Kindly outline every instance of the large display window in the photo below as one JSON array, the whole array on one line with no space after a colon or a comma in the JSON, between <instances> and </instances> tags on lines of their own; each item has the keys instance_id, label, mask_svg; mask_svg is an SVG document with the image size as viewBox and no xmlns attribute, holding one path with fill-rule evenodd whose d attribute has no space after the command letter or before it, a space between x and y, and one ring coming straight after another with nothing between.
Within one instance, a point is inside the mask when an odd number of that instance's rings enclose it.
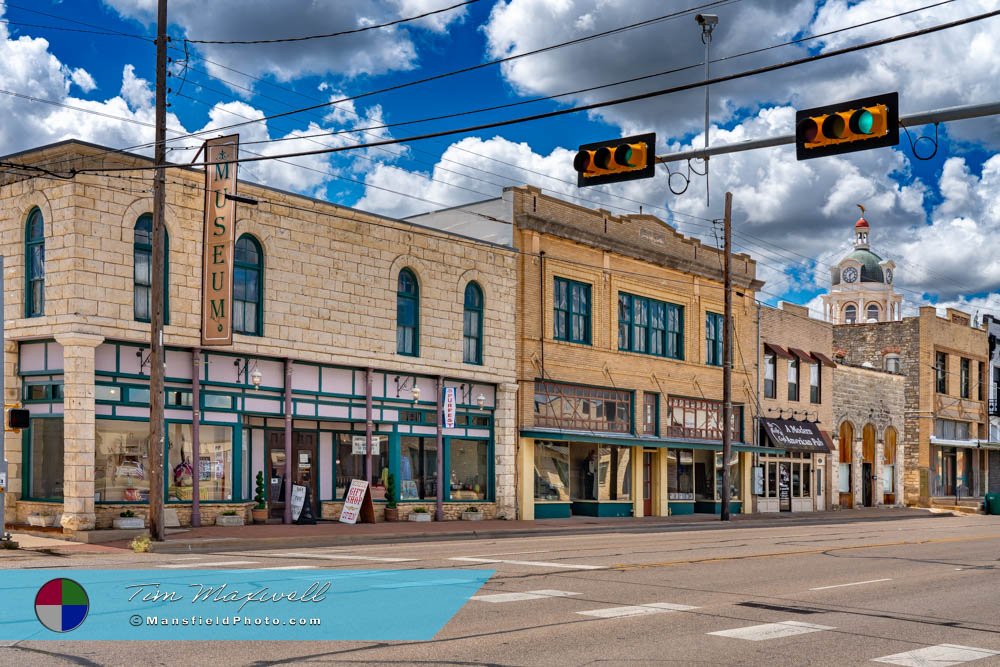
<instances>
[{"instance_id":1,"label":"large display window","mask_svg":"<svg viewBox=\"0 0 1000 667\"><path fill-rule=\"evenodd\" d=\"M32 419L30 431L30 478L29 487L31 497L35 499L52 500L61 500L63 496L64 450L64 422L61 418L52 418Z\"/></svg>"},{"instance_id":2,"label":"large display window","mask_svg":"<svg viewBox=\"0 0 1000 667\"><path fill-rule=\"evenodd\" d=\"M694 450L680 450L671 449L667 451L668 473L668 499L680 501L694 500Z\"/></svg>"},{"instance_id":3,"label":"large display window","mask_svg":"<svg viewBox=\"0 0 1000 667\"><path fill-rule=\"evenodd\" d=\"M467 440L454 438L449 441L449 499L453 501L468 500L484 500L488 499L489 477L488 445L485 441Z\"/></svg>"},{"instance_id":4,"label":"large display window","mask_svg":"<svg viewBox=\"0 0 1000 667\"><path fill-rule=\"evenodd\" d=\"M149 466L148 445L150 434L149 422L95 420L95 502L148 502L149 490Z\"/></svg>"},{"instance_id":5,"label":"large display window","mask_svg":"<svg viewBox=\"0 0 1000 667\"><path fill-rule=\"evenodd\" d=\"M168 453L167 458L167 469L168 501L191 501L194 478L198 474L200 501L232 501L233 444L232 439L233 429L229 427L201 424L199 428L199 462L193 460L193 424L171 423L167 428Z\"/></svg>"},{"instance_id":6,"label":"large display window","mask_svg":"<svg viewBox=\"0 0 1000 667\"><path fill-rule=\"evenodd\" d=\"M543 441L536 441L534 452L534 497L536 501L555 501L566 502L570 500L569 445L565 443L558 443Z\"/></svg>"},{"instance_id":7,"label":"large display window","mask_svg":"<svg viewBox=\"0 0 1000 667\"><path fill-rule=\"evenodd\" d=\"M400 500L431 500L436 499L437 489L437 444L436 437L427 437L405 436L400 438L400 463L399 486Z\"/></svg>"},{"instance_id":8,"label":"large display window","mask_svg":"<svg viewBox=\"0 0 1000 667\"><path fill-rule=\"evenodd\" d=\"M353 479L366 479L366 454L363 447L355 448L353 441L354 435L347 433L338 433L336 443L336 498L340 499L345 497ZM372 477L371 492L373 500L384 500L389 470L388 438L384 435L380 435L378 450L373 447L372 456ZM400 481L400 488L402 493L402 481ZM405 479L400 474L400 480Z\"/></svg>"}]
</instances>

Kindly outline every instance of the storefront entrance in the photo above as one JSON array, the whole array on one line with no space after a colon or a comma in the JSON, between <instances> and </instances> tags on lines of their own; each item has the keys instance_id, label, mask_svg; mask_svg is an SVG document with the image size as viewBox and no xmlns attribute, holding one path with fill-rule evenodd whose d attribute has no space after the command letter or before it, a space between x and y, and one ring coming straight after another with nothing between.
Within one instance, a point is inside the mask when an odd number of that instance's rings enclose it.
<instances>
[{"instance_id":1,"label":"storefront entrance","mask_svg":"<svg viewBox=\"0 0 1000 667\"><path fill-rule=\"evenodd\" d=\"M655 452L647 451L643 451L643 478L642 482L643 494L643 516L653 516L653 485Z\"/></svg>"},{"instance_id":2,"label":"storefront entrance","mask_svg":"<svg viewBox=\"0 0 1000 667\"><path fill-rule=\"evenodd\" d=\"M862 478L863 500L863 507L873 507L873 465L866 461L862 464Z\"/></svg>"},{"instance_id":3,"label":"storefront entrance","mask_svg":"<svg viewBox=\"0 0 1000 667\"><path fill-rule=\"evenodd\" d=\"M314 515L318 515L317 458L317 450L316 433L295 431L292 435L292 484L308 487ZM281 431L269 431L267 435L267 446L266 459L269 471L268 501L270 517L279 519L283 516L285 505L284 501L285 449L285 434Z\"/></svg>"}]
</instances>

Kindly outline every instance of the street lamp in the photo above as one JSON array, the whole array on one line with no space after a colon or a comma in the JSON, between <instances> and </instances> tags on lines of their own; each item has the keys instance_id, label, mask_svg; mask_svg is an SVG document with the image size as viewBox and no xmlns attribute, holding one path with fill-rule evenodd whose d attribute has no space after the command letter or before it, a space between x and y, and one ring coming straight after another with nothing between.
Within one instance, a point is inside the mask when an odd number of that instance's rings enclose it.
<instances>
[{"instance_id":1,"label":"street lamp","mask_svg":"<svg viewBox=\"0 0 1000 667\"><path fill-rule=\"evenodd\" d=\"M708 156L707 152L709 144L709 88L708 84L709 76L710 48L713 32L719 22L718 16L713 14L696 14L695 19L701 29L701 39L705 47L704 67L705 89L704 145L706 153L704 157L706 184L706 207L709 207L709 177Z\"/></svg>"}]
</instances>

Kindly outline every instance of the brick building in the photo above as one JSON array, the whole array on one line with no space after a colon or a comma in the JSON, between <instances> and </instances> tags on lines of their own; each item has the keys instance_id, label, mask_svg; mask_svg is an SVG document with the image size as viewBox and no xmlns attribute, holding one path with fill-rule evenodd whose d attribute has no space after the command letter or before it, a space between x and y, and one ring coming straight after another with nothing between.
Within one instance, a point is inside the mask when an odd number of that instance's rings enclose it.
<instances>
[{"instance_id":1,"label":"brick building","mask_svg":"<svg viewBox=\"0 0 1000 667\"><path fill-rule=\"evenodd\" d=\"M835 364L832 360L832 324L809 317L808 308L783 302L778 308L762 305L758 306L761 345L758 349L761 379L758 386L760 410L759 421L759 443L773 449L758 455L758 464L755 468L755 498L757 511L766 512L788 511L823 511L831 506L830 492L836 487L831 464L837 453L829 434L835 423L833 419Z\"/></svg>"},{"instance_id":2,"label":"brick building","mask_svg":"<svg viewBox=\"0 0 1000 667\"><path fill-rule=\"evenodd\" d=\"M414 506L432 507L440 494L450 517L476 502L489 514L513 516L516 390L514 317L517 282L516 253L509 247L386 218L249 183L240 183L240 194L260 201L257 206L238 205L233 314L236 332L232 346L200 349L201 277L204 173L179 167L168 171L166 201L167 250L165 499L185 524L191 518L193 486L199 487L202 523L221 511L250 507L256 475L263 474L272 511L281 514L284 481L308 487L317 514L335 519L350 479L366 476L357 441L370 418L379 445L373 456L373 496L382 501L391 473L404 516ZM22 400L32 413L31 428L4 440L11 478L7 498L18 523L33 514L58 517L67 532L107 526L126 507L142 515L148 496L149 332L151 172L136 170L63 179L6 175L0 183L0 227L5 257L6 401ZM150 160L70 140L4 158L9 162L72 168L103 167L149 168ZM454 428L439 429L441 387L455 388L457 412ZM444 480L435 474L438 457L443 458ZM293 479L284 475L289 455Z\"/></svg>"},{"instance_id":3,"label":"brick building","mask_svg":"<svg viewBox=\"0 0 1000 667\"><path fill-rule=\"evenodd\" d=\"M550 197L529 186L506 190L502 198L415 217L415 221L513 245L518 251L517 371L519 384L518 511L523 519L580 515L605 516L662 516L670 513L719 512L722 469L722 252L682 235L652 215L617 216ZM733 510L750 512L749 497L753 432L751 409L756 379L756 350L755 261L741 254L734 256L734 313L733 436L735 455L731 461Z\"/></svg>"}]
</instances>

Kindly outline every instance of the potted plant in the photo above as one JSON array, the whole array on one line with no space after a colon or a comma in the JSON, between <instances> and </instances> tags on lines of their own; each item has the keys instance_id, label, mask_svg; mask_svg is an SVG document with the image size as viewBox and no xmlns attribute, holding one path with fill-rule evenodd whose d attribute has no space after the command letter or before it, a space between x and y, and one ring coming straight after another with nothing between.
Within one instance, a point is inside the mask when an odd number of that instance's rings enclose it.
<instances>
[{"instance_id":1,"label":"potted plant","mask_svg":"<svg viewBox=\"0 0 1000 667\"><path fill-rule=\"evenodd\" d=\"M258 471L256 478L256 487L254 499L256 503L252 511L253 524L265 524L268 517L268 511L265 496L265 487L263 471Z\"/></svg>"},{"instance_id":2,"label":"potted plant","mask_svg":"<svg viewBox=\"0 0 1000 667\"><path fill-rule=\"evenodd\" d=\"M469 506L462 512L461 519L465 521L483 521L484 515L477 506Z\"/></svg>"},{"instance_id":3,"label":"potted plant","mask_svg":"<svg viewBox=\"0 0 1000 667\"><path fill-rule=\"evenodd\" d=\"M399 511L396 500L395 479L393 474L389 473L386 478L385 489L385 495L386 501L384 513L385 521L390 522L395 522L399 520Z\"/></svg>"},{"instance_id":4,"label":"potted plant","mask_svg":"<svg viewBox=\"0 0 1000 667\"><path fill-rule=\"evenodd\" d=\"M236 510L226 510L216 517L216 526L228 526L232 527L244 525L244 516Z\"/></svg>"},{"instance_id":5,"label":"potted plant","mask_svg":"<svg viewBox=\"0 0 1000 667\"><path fill-rule=\"evenodd\" d=\"M144 518L137 516L132 510L128 509L121 512L119 518L113 519L113 527L116 529L141 529L145 527Z\"/></svg>"},{"instance_id":6,"label":"potted plant","mask_svg":"<svg viewBox=\"0 0 1000 667\"><path fill-rule=\"evenodd\" d=\"M431 522L431 515L426 507L419 506L413 508L407 518L409 521L418 522Z\"/></svg>"}]
</instances>

